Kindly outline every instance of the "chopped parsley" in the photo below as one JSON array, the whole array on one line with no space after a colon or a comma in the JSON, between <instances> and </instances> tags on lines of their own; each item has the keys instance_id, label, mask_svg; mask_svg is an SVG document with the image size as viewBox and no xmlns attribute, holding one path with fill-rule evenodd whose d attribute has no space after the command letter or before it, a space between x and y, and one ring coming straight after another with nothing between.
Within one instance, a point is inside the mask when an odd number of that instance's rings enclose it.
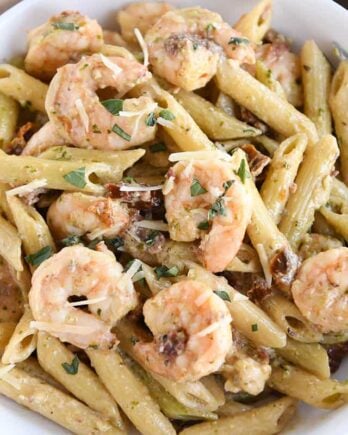
<instances>
[{"instance_id":1,"label":"chopped parsley","mask_svg":"<svg viewBox=\"0 0 348 435\"><path fill-rule=\"evenodd\" d=\"M226 291L222 290L216 290L212 292L214 293L218 296L223 300L226 301L231 302L230 296L229 295Z\"/></svg>"},{"instance_id":2,"label":"chopped parsley","mask_svg":"<svg viewBox=\"0 0 348 435\"><path fill-rule=\"evenodd\" d=\"M83 167L70 172L63 176L64 179L70 184L75 186L79 188L83 188L87 185L85 178L85 167Z\"/></svg>"},{"instance_id":3,"label":"chopped parsley","mask_svg":"<svg viewBox=\"0 0 348 435\"><path fill-rule=\"evenodd\" d=\"M228 43L228 44L239 45L246 45L250 43L250 42L247 38L239 37L231 37Z\"/></svg>"},{"instance_id":4,"label":"chopped parsley","mask_svg":"<svg viewBox=\"0 0 348 435\"><path fill-rule=\"evenodd\" d=\"M206 26L206 31L208 34L212 31L216 29L215 28L214 24L210 23Z\"/></svg>"},{"instance_id":5,"label":"chopped parsley","mask_svg":"<svg viewBox=\"0 0 348 435\"><path fill-rule=\"evenodd\" d=\"M158 230L151 230L149 234L145 240L145 244L148 246L153 246L157 237L160 233Z\"/></svg>"},{"instance_id":6,"label":"chopped parsley","mask_svg":"<svg viewBox=\"0 0 348 435\"><path fill-rule=\"evenodd\" d=\"M153 144L149 146L149 150L153 153L160 152L168 150L167 149L166 145L162 142L158 142L158 143Z\"/></svg>"},{"instance_id":7,"label":"chopped parsley","mask_svg":"<svg viewBox=\"0 0 348 435\"><path fill-rule=\"evenodd\" d=\"M124 103L122 99L108 99L100 102L112 115L118 116L120 111L124 110L123 109L123 103Z\"/></svg>"},{"instance_id":8,"label":"chopped parsley","mask_svg":"<svg viewBox=\"0 0 348 435\"><path fill-rule=\"evenodd\" d=\"M116 237L112 239L107 239L106 238L105 243L109 250L114 251L112 252L119 250L117 249L123 246L124 246L124 240L119 236Z\"/></svg>"},{"instance_id":9,"label":"chopped parsley","mask_svg":"<svg viewBox=\"0 0 348 435\"><path fill-rule=\"evenodd\" d=\"M156 113L152 112L148 114L145 120L145 122L146 126L151 127L155 126L157 121L156 120L155 114Z\"/></svg>"},{"instance_id":10,"label":"chopped parsley","mask_svg":"<svg viewBox=\"0 0 348 435\"><path fill-rule=\"evenodd\" d=\"M190 189L191 195L193 197L198 196L207 192L207 191L200 183L197 179L193 179Z\"/></svg>"},{"instance_id":11,"label":"chopped parsley","mask_svg":"<svg viewBox=\"0 0 348 435\"><path fill-rule=\"evenodd\" d=\"M25 259L28 263L34 266L38 266L39 265L44 261L53 255L53 250L50 246L46 246L41 249L35 253L26 256Z\"/></svg>"},{"instance_id":12,"label":"chopped parsley","mask_svg":"<svg viewBox=\"0 0 348 435\"><path fill-rule=\"evenodd\" d=\"M223 196L220 196L212 205L208 213L208 220L212 220L215 216L222 215L226 215L224 200Z\"/></svg>"},{"instance_id":13,"label":"chopped parsley","mask_svg":"<svg viewBox=\"0 0 348 435\"><path fill-rule=\"evenodd\" d=\"M251 327L252 332L257 332L258 330L258 324L252 324Z\"/></svg>"},{"instance_id":14,"label":"chopped parsley","mask_svg":"<svg viewBox=\"0 0 348 435\"><path fill-rule=\"evenodd\" d=\"M246 178L250 178L250 176L248 172L246 162L243 158L240 164L239 169L238 168L237 174L240 178L243 184L245 183L246 179Z\"/></svg>"},{"instance_id":15,"label":"chopped parsley","mask_svg":"<svg viewBox=\"0 0 348 435\"><path fill-rule=\"evenodd\" d=\"M131 136L127 133L120 127L116 124L114 124L113 128L112 126L112 131L118 135L125 140L129 142L131 140Z\"/></svg>"},{"instance_id":16,"label":"chopped parsley","mask_svg":"<svg viewBox=\"0 0 348 435\"><path fill-rule=\"evenodd\" d=\"M54 22L56 23L52 23L52 25L55 29L71 31L75 31L79 29L81 27L71 22Z\"/></svg>"},{"instance_id":17,"label":"chopped parsley","mask_svg":"<svg viewBox=\"0 0 348 435\"><path fill-rule=\"evenodd\" d=\"M71 363L70 364L67 362L62 363L62 366L67 374L71 375L75 375L78 373L79 363L80 363L79 359L77 355L75 355Z\"/></svg>"},{"instance_id":18,"label":"chopped parsley","mask_svg":"<svg viewBox=\"0 0 348 435\"><path fill-rule=\"evenodd\" d=\"M65 238L60 241L61 244L66 247L75 245L81 243L81 241L80 237L75 235L72 235Z\"/></svg>"},{"instance_id":19,"label":"chopped parsley","mask_svg":"<svg viewBox=\"0 0 348 435\"><path fill-rule=\"evenodd\" d=\"M155 268L155 272L157 276L157 278L166 277L174 277L178 275L179 271L178 267L176 266L169 268L163 265Z\"/></svg>"},{"instance_id":20,"label":"chopped parsley","mask_svg":"<svg viewBox=\"0 0 348 435\"><path fill-rule=\"evenodd\" d=\"M125 176L127 177L123 177L122 181L124 181L126 183L136 183L136 182L135 178L134 178L130 176Z\"/></svg>"},{"instance_id":21,"label":"chopped parsley","mask_svg":"<svg viewBox=\"0 0 348 435\"><path fill-rule=\"evenodd\" d=\"M193 42L192 47L193 45L193 50L196 51L199 45L197 42Z\"/></svg>"},{"instance_id":22,"label":"chopped parsley","mask_svg":"<svg viewBox=\"0 0 348 435\"><path fill-rule=\"evenodd\" d=\"M234 182L234 180L229 180L223 183L223 187L225 191L225 192L231 187Z\"/></svg>"},{"instance_id":23,"label":"chopped parsley","mask_svg":"<svg viewBox=\"0 0 348 435\"><path fill-rule=\"evenodd\" d=\"M163 118L164 119L169 121L173 121L175 119L175 115L169 110L168 109L164 109L159 112L159 117Z\"/></svg>"},{"instance_id":24,"label":"chopped parsley","mask_svg":"<svg viewBox=\"0 0 348 435\"><path fill-rule=\"evenodd\" d=\"M202 230L208 230L209 228L209 224L208 220L206 220L201 222L197 225L198 230L199 229Z\"/></svg>"}]
</instances>

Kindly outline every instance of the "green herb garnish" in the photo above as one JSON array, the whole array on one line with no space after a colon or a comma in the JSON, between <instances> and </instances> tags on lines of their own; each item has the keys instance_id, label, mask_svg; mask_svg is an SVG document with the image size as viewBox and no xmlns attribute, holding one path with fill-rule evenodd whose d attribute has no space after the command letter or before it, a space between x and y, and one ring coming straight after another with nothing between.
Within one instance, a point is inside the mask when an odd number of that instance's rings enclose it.
<instances>
[{"instance_id":1,"label":"green herb garnish","mask_svg":"<svg viewBox=\"0 0 348 435\"><path fill-rule=\"evenodd\" d=\"M118 116L120 111L124 110L123 109L123 105L124 101L121 99L108 99L100 102L112 115Z\"/></svg>"},{"instance_id":2,"label":"green herb garnish","mask_svg":"<svg viewBox=\"0 0 348 435\"><path fill-rule=\"evenodd\" d=\"M178 267L176 266L169 268L163 265L155 268L155 272L157 276L157 278L166 277L174 277L178 275L179 271Z\"/></svg>"},{"instance_id":3,"label":"green herb garnish","mask_svg":"<svg viewBox=\"0 0 348 435\"><path fill-rule=\"evenodd\" d=\"M247 177L248 179L250 176L248 172L246 162L243 158L240 164L239 169L238 168L237 174L240 178L243 184L245 183Z\"/></svg>"},{"instance_id":4,"label":"green herb garnish","mask_svg":"<svg viewBox=\"0 0 348 435\"><path fill-rule=\"evenodd\" d=\"M81 243L81 241L80 237L75 235L72 235L65 238L60 241L61 244L66 247L75 245Z\"/></svg>"},{"instance_id":5,"label":"green herb garnish","mask_svg":"<svg viewBox=\"0 0 348 435\"><path fill-rule=\"evenodd\" d=\"M252 324L251 327L252 332L257 332L258 330L258 324Z\"/></svg>"},{"instance_id":6,"label":"green herb garnish","mask_svg":"<svg viewBox=\"0 0 348 435\"><path fill-rule=\"evenodd\" d=\"M25 259L27 262L34 266L38 266L39 265L44 261L53 255L53 250L50 246L46 246L41 249L35 253L26 256Z\"/></svg>"},{"instance_id":7,"label":"green herb garnish","mask_svg":"<svg viewBox=\"0 0 348 435\"><path fill-rule=\"evenodd\" d=\"M112 126L112 131L117 134L122 138L127 141L129 141L131 140L131 136L127 133L120 127L116 124L114 124L113 128Z\"/></svg>"},{"instance_id":8,"label":"green herb garnish","mask_svg":"<svg viewBox=\"0 0 348 435\"><path fill-rule=\"evenodd\" d=\"M169 110L168 109L164 109L159 112L159 117L163 118L164 119L169 121L173 121L175 119L175 115Z\"/></svg>"},{"instance_id":9,"label":"green herb garnish","mask_svg":"<svg viewBox=\"0 0 348 435\"><path fill-rule=\"evenodd\" d=\"M228 44L241 45L245 45L250 43L249 39L241 37L231 37L228 43Z\"/></svg>"},{"instance_id":10,"label":"green herb garnish","mask_svg":"<svg viewBox=\"0 0 348 435\"><path fill-rule=\"evenodd\" d=\"M234 182L234 180L229 180L223 183L223 187L225 191L225 192L231 187Z\"/></svg>"},{"instance_id":11,"label":"green herb garnish","mask_svg":"<svg viewBox=\"0 0 348 435\"><path fill-rule=\"evenodd\" d=\"M85 167L81 167L83 168L79 168L74 171L72 171L62 177L69 183L79 188L84 188L87 184L85 180Z\"/></svg>"},{"instance_id":12,"label":"green herb garnish","mask_svg":"<svg viewBox=\"0 0 348 435\"><path fill-rule=\"evenodd\" d=\"M208 230L209 228L209 223L206 219L205 221L200 222L197 226L198 229L203 230Z\"/></svg>"},{"instance_id":13,"label":"green herb garnish","mask_svg":"<svg viewBox=\"0 0 348 435\"><path fill-rule=\"evenodd\" d=\"M56 23L52 23L52 25L55 29L71 31L75 31L79 29L80 26L76 25L75 23L67 22L54 22Z\"/></svg>"},{"instance_id":14,"label":"green herb garnish","mask_svg":"<svg viewBox=\"0 0 348 435\"><path fill-rule=\"evenodd\" d=\"M145 122L146 126L151 127L155 126L157 121L156 120L155 114L156 113L152 112L148 114L145 120Z\"/></svg>"},{"instance_id":15,"label":"green herb garnish","mask_svg":"<svg viewBox=\"0 0 348 435\"><path fill-rule=\"evenodd\" d=\"M107 247L112 251L117 251L120 247L124 246L124 240L119 236L116 237L112 239L106 239L105 242Z\"/></svg>"},{"instance_id":16,"label":"green herb garnish","mask_svg":"<svg viewBox=\"0 0 348 435\"><path fill-rule=\"evenodd\" d=\"M145 244L148 246L153 246L157 237L160 233L160 232L156 230L151 230L147 238L145 240Z\"/></svg>"},{"instance_id":17,"label":"green herb garnish","mask_svg":"<svg viewBox=\"0 0 348 435\"><path fill-rule=\"evenodd\" d=\"M70 364L67 362L62 363L62 366L67 374L72 375L74 375L78 373L79 363L80 363L79 359L77 355L75 355L71 363Z\"/></svg>"},{"instance_id":18,"label":"green herb garnish","mask_svg":"<svg viewBox=\"0 0 348 435\"><path fill-rule=\"evenodd\" d=\"M160 152L168 150L167 149L166 145L162 142L158 142L158 143L153 144L149 146L149 150L153 153Z\"/></svg>"},{"instance_id":19,"label":"green herb garnish","mask_svg":"<svg viewBox=\"0 0 348 435\"><path fill-rule=\"evenodd\" d=\"M208 213L208 220L212 220L215 216L221 215L225 215L226 213L223 196L222 196L218 198L217 199L213 204L211 208Z\"/></svg>"},{"instance_id":20,"label":"green herb garnish","mask_svg":"<svg viewBox=\"0 0 348 435\"><path fill-rule=\"evenodd\" d=\"M229 295L226 291L222 290L216 290L212 292L214 293L218 296L223 300L226 301L231 302L230 296Z\"/></svg>"},{"instance_id":21,"label":"green herb garnish","mask_svg":"<svg viewBox=\"0 0 348 435\"><path fill-rule=\"evenodd\" d=\"M197 179L193 179L190 189L191 195L193 197L206 193L208 191L204 188L203 188L199 181Z\"/></svg>"}]
</instances>

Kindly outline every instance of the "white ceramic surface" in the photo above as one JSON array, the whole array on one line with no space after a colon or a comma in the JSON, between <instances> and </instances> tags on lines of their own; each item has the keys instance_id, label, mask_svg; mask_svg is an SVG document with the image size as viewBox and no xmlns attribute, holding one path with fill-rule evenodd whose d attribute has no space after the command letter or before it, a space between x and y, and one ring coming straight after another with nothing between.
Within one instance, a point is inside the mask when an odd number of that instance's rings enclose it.
<instances>
[{"instance_id":1,"label":"white ceramic surface","mask_svg":"<svg viewBox=\"0 0 348 435\"><path fill-rule=\"evenodd\" d=\"M307 39L314 39L326 53L329 58L333 61L331 42L336 40L343 48L348 49L348 12L341 7L329 0L275 0L273 26L291 37L298 46ZM65 9L76 9L96 19L105 27L111 29L115 27L115 11L128 2L122 0L25 0L0 16L0 32L1 36L0 55L0 62L13 56L24 52L26 44L26 34L30 29L43 22L52 15ZM0 435L37 435L41 434L60 435L68 432L54 424L5 398L0 395ZM315 410L307 406L301 406L298 418L286 433L293 435L348 435L348 406L330 412ZM215 10L223 15L226 21L233 23L238 17L256 3L256 0L166 0L178 6L200 5ZM341 379L348 378L348 362L340 370Z\"/></svg>"}]
</instances>

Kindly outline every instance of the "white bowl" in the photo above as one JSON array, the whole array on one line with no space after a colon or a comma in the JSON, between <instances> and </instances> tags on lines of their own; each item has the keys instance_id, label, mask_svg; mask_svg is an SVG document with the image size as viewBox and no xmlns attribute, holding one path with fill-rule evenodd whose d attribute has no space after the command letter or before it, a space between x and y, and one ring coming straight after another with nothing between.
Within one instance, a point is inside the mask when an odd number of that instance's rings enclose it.
<instances>
[{"instance_id":1,"label":"white bowl","mask_svg":"<svg viewBox=\"0 0 348 435\"><path fill-rule=\"evenodd\" d=\"M275 0L273 26L293 39L295 45L299 46L307 39L314 39L326 53L330 60L334 61L331 42L335 41L347 50L347 28L348 12L331 0ZM66 9L76 9L85 14L97 19L104 27L111 29L115 28L115 11L127 2L120 0L25 0L0 16L0 32L1 36L0 61L8 59L17 54L24 53L26 45L26 33L34 27L44 22L52 15ZM4 397L0 396L0 408L1 434L29 435L48 434L52 435L67 434L68 432L40 416L17 405ZM348 435L348 405L337 410L328 412L319 410L303 405L300 409L299 415L286 433L294 435L304 435L308 434L323 435ZM257 0L197 0L166 0L177 6L190 6L198 4L216 11L222 14L226 21L233 23L244 13L257 3ZM341 378L348 378L348 361L340 370Z\"/></svg>"}]
</instances>

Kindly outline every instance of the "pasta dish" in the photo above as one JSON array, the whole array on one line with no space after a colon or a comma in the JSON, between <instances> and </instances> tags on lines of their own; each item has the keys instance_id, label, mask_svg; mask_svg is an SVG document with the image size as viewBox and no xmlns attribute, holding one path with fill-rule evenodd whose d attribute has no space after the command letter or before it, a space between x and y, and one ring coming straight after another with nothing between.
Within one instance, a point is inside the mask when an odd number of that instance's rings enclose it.
<instances>
[{"instance_id":1,"label":"pasta dish","mask_svg":"<svg viewBox=\"0 0 348 435\"><path fill-rule=\"evenodd\" d=\"M318 408L335 409L348 402L348 383L332 378L348 350L348 61L339 50L340 62L335 70L314 40L307 40L296 53L288 37L273 29L272 0L262 0L231 26L217 13L197 6L181 9L166 3L132 3L117 12L114 31L105 29L93 18L71 10L60 12L29 32L27 52L0 66L0 393L76 434L126 434L135 429L143 435L268 435L278 433L292 423L299 401Z\"/></svg>"}]
</instances>

